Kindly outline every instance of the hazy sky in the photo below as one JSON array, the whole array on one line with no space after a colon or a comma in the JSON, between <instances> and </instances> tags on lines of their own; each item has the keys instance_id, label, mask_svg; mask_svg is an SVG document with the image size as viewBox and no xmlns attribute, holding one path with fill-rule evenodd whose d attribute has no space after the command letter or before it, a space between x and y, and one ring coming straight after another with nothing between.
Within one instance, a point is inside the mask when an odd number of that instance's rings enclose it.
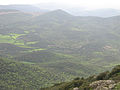
<instances>
[{"instance_id":1,"label":"hazy sky","mask_svg":"<svg viewBox=\"0 0 120 90\"><path fill-rule=\"evenodd\" d=\"M47 3L52 3L50 2L54 3L58 3L66 5L73 7L83 7L89 9L94 9L105 8L109 8L120 9L120 0L0 0L0 4L2 5L7 4L32 4Z\"/></svg>"}]
</instances>

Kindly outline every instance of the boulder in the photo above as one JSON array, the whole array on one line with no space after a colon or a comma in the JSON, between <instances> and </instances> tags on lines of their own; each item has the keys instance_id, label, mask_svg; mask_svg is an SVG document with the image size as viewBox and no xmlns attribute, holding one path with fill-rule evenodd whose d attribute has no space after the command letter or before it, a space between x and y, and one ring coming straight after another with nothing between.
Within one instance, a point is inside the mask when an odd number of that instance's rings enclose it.
<instances>
[{"instance_id":1,"label":"boulder","mask_svg":"<svg viewBox=\"0 0 120 90\"><path fill-rule=\"evenodd\" d=\"M78 89L80 88L77 87L73 88L73 90L80 90Z\"/></svg>"},{"instance_id":2,"label":"boulder","mask_svg":"<svg viewBox=\"0 0 120 90\"><path fill-rule=\"evenodd\" d=\"M98 81L93 82L89 85L92 89L93 87L93 90L110 90L114 88L116 86L115 81L111 80L100 80Z\"/></svg>"}]
</instances>

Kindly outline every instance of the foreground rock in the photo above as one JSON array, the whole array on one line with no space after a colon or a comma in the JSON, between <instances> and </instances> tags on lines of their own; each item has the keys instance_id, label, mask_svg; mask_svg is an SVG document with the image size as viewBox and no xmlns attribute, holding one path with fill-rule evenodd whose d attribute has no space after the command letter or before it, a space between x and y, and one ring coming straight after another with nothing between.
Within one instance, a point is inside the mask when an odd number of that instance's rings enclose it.
<instances>
[{"instance_id":1,"label":"foreground rock","mask_svg":"<svg viewBox=\"0 0 120 90\"><path fill-rule=\"evenodd\" d=\"M79 90L79 88L77 87L75 88L72 89L74 90Z\"/></svg>"},{"instance_id":2,"label":"foreground rock","mask_svg":"<svg viewBox=\"0 0 120 90\"><path fill-rule=\"evenodd\" d=\"M116 85L115 81L111 80L101 80L93 82L90 84L91 89L92 87L93 89L94 90L112 90Z\"/></svg>"}]
</instances>

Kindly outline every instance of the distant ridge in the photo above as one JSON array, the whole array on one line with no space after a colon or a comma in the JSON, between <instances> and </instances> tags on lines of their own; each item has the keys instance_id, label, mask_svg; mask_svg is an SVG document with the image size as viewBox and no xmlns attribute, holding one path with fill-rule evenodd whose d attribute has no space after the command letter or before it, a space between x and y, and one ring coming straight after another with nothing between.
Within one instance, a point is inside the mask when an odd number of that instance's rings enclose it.
<instances>
[{"instance_id":1,"label":"distant ridge","mask_svg":"<svg viewBox=\"0 0 120 90\"><path fill-rule=\"evenodd\" d=\"M72 17L72 15L63 10L59 9L52 11L45 14L46 15L54 16L63 17L63 16L66 17Z\"/></svg>"},{"instance_id":2,"label":"distant ridge","mask_svg":"<svg viewBox=\"0 0 120 90\"><path fill-rule=\"evenodd\" d=\"M48 10L42 9L39 8L31 5L0 5L0 9L10 9L17 10L25 12L48 12Z\"/></svg>"},{"instance_id":3,"label":"distant ridge","mask_svg":"<svg viewBox=\"0 0 120 90\"><path fill-rule=\"evenodd\" d=\"M59 9L57 10L56 10L49 12L43 14L36 17L37 18L33 19L39 23L38 21L44 20L43 21L45 20L48 24L48 22L54 22L58 21L58 22L62 23L67 20L73 17L75 17L70 14L64 11L64 10Z\"/></svg>"},{"instance_id":4,"label":"distant ridge","mask_svg":"<svg viewBox=\"0 0 120 90\"><path fill-rule=\"evenodd\" d=\"M84 10L77 8L72 8L68 10L67 11L73 15L78 16L91 16L104 17L110 17L120 15L120 10L108 8L103 9L89 10Z\"/></svg>"}]
</instances>

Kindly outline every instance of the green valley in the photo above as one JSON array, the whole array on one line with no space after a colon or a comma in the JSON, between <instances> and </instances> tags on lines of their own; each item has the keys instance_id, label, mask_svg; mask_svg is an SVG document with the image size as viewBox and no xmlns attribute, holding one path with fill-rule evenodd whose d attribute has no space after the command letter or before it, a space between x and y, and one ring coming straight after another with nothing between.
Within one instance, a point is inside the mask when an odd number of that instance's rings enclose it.
<instances>
[{"instance_id":1,"label":"green valley","mask_svg":"<svg viewBox=\"0 0 120 90\"><path fill-rule=\"evenodd\" d=\"M76 77L83 77L85 78L91 75L106 71L106 70L110 70L115 66L120 64L120 16L116 16L107 18L95 17L91 17L73 16L66 12L62 10L55 10L38 15L34 15L30 13L18 11L14 11L16 13L5 13L0 16L0 58L1 56L0 63L0 87L7 89L8 88L14 90L17 88L23 89L23 88L27 89L32 88L37 90L42 87L46 87L51 86L57 83L69 81ZM6 12L2 9L0 12ZM13 12L10 10L6 10L9 12Z\"/></svg>"}]
</instances>

